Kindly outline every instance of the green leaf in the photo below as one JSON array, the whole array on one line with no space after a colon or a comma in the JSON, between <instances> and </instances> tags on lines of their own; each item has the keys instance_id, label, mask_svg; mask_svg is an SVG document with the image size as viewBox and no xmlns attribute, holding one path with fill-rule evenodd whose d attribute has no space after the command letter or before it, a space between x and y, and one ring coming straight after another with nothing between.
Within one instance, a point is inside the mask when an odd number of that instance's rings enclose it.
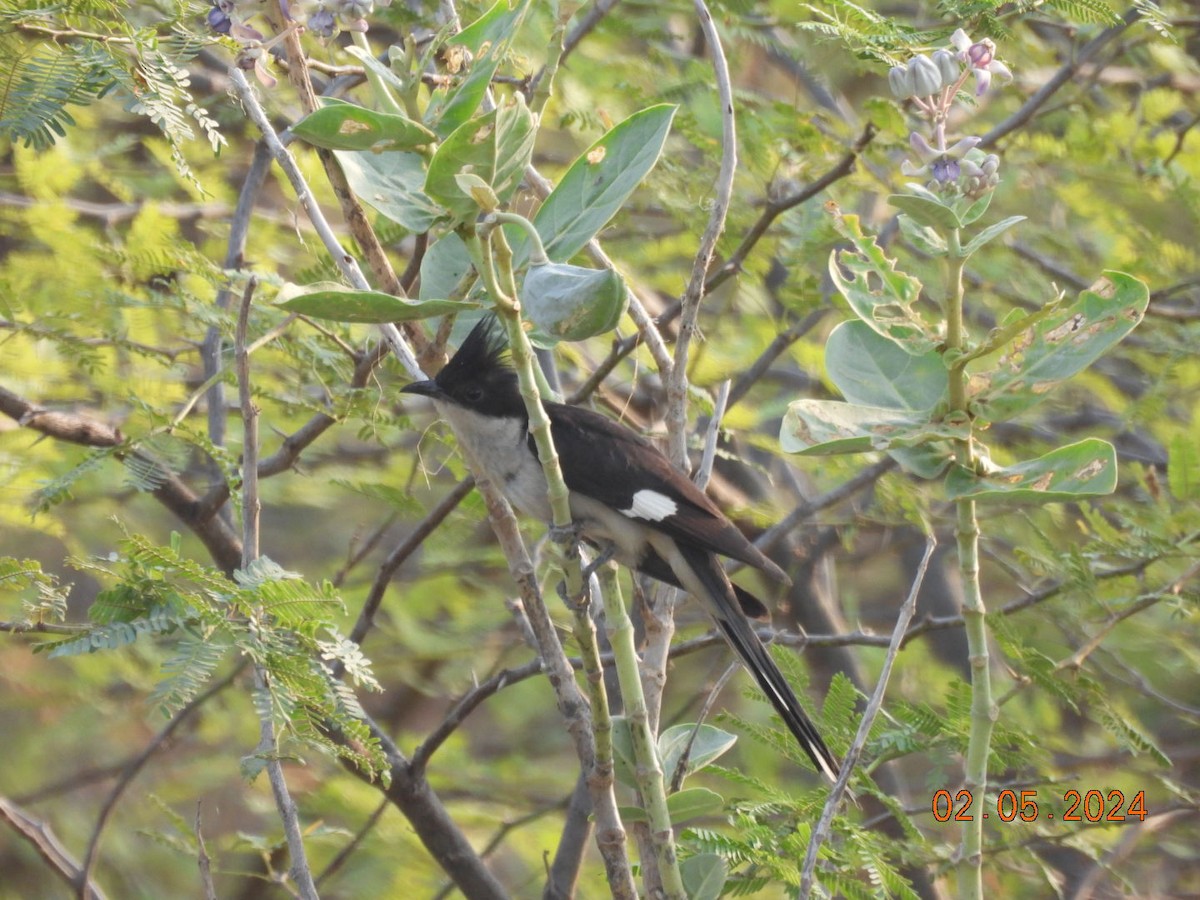
<instances>
[{"instance_id":1,"label":"green leaf","mask_svg":"<svg viewBox=\"0 0 1200 900\"><path fill-rule=\"evenodd\" d=\"M628 292L620 275L614 269L590 269L563 263L550 263L529 267L521 291L522 305L528 320L536 329L530 336L539 346L552 346L560 340L577 341L613 330L628 305Z\"/></svg>"},{"instance_id":2,"label":"green leaf","mask_svg":"<svg viewBox=\"0 0 1200 900\"><path fill-rule=\"evenodd\" d=\"M529 7L528 0L510 10L508 0L499 0L490 9L447 42L448 55L452 55L454 47L464 47L473 55L467 75L452 86L434 91L425 112L425 120L436 132L439 137L446 138L470 119L477 111L499 65L508 53L513 39L523 21Z\"/></svg>"},{"instance_id":3,"label":"green leaf","mask_svg":"<svg viewBox=\"0 0 1200 900\"><path fill-rule=\"evenodd\" d=\"M725 803L723 796L705 788L691 788L667 796L667 807L670 820L675 825L692 819L719 814L724 809ZM622 820L627 823L636 822L649 822L649 817L642 807L622 806L620 812Z\"/></svg>"},{"instance_id":4,"label":"green leaf","mask_svg":"<svg viewBox=\"0 0 1200 900\"><path fill-rule=\"evenodd\" d=\"M684 860L680 865L680 871L688 900L716 900L720 898L728 876L728 864L723 857L715 853L701 853Z\"/></svg>"},{"instance_id":5,"label":"green leaf","mask_svg":"<svg viewBox=\"0 0 1200 900\"><path fill-rule=\"evenodd\" d=\"M919 224L946 231L962 227L962 223L955 211L931 194L929 197L910 194L891 194L887 199L890 204L909 216Z\"/></svg>"},{"instance_id":6,"label":"green leaf","mask_svg":"<svg viewBox=\"0 0 1200 900\"><path fill-rule=\"evenodd\" d=\"M386 322L408 321L477 308L477 304L460 301L437 299L412 301L399 298L382 292L353 290L335 282L320 282L309 285L286 285L277 295L283 300L276 305L288 310L315 318L335 321L376 324Z\"/></svg>"},{"instance_id":7,"label":"green leaf","mask_svg":"<svg viewBox=\"0 0 1200 900\"><path fill-rule=\"evenodd\" d=\"M963 249L964 258L973 254L983 246L1028 217L1018 215L1009 217L986 228L973 238Z\"/></svg>"},{"instance_id":8,"label":"green leaf","mask_svg":"<svg viewBox=\"0 0 1200 900\"><path fill-rule=\"evenodd\" d=\"M840 323L831 333L824 348L827 374L849 402L864 406L875 406L915 412L932 410L946 395L948 388L948 373L940 354L933 350L917 356L906 352L893 341L881 335L860 319Z\"/></svg>"},{"instance_id":9,"label":"green leaf","mask_svg":"<svg viewBox=\"0 0 1200 900\"><path fill-rule=\"evenodd\" d=\"M463 278L471 268L472 264L464 242L455 232L451 231L430 246L422 260L419 299L427 300L454 296Z\"/></svg>"},{"instance_id":10,"label":"green leaf","mask_svg":"<svg viewBox=\"0 0 1200 900\"><path fill-rule=\"evenodd\" d=\"M695 724L679 724L662 731L658 739L658 749L665 777L672 779L683 753L690 749L685 769L685 776L703 768L725 753L737 741L737 736L710 725L702 724L697 728Z\"/></svg>"},{"instance_id":11,"label":"green leaf","mask_svg":"<svg viewBox=\"0 0 1200 900\"><path fill-rule=\"evenodd\" d=\"M947 499L1008 500L1027 502L1047 502L1068 501L1083 497L1109 494L1115 489L1117 481L1117 463L1114 447L1103 439L1091 438L1057 449L1038 458L978 475L958 466L952 467L946 479Z\"/></svg>"},{"instance_id":12,"label":"green leaf","mask_svg":"<svg viewBox=\"0 0 1200 900\"><path fill-rule=\"evenodd\" d=\"M675 105L664 104L650 107L635 113L617 125L577 158L538 210L534 222L550 259L559 263L569 260L610 221L658 160L667 137L676 109ZM519 265L528 255L528 237L514 231L512 239L515 260Z\"/></svg>"},{"instance_id":13,"label":"green leaf","mask_svg":"<svg viewBox=\"0 0 1200 900\"><path fill-rule=\"evenodd\" d=\"M913 355L922 355L935 348L938 342L935 330L924 322L914 307L920 296L922 285L917 278L897 270L894 260L888 258L872 236L864 234L858 216L835 213L835 229L855 245L856 251L836 251L830 256L829 270L832 280L855 314L875 331Z\"/></svg>"},{"instance_id":14,"label":"green leaf","mask_svg":"<svg viewBox=\"0 0 1200 900\"><path fill-rule=\"evenodd\" d=\"M947 255L948 248L945 240L938 231L931 227L921 224L909 215L898 216L898 223L901 231L908 240L919 250L931 256L938 257Z\"/></svg>"},{"instance_id":15,"label":"green leaf","mask_svg":"<svg viewBox=\"0 0 1200 900\"><path fill-rule=\"evenodd\" d=\"M404 116L375 111L340 100L330 98L324 101L324 105L290 127L292 133L313 146L334 150L411 150L434 142L437 138L432 131Z\"/></svg>"},{"instance_id":16,"label":"green leaf","mask_svg":"<svg viewBox=\"0 0 1200 900\"><path fill-rule=\"evenodd\" d=\"M968 198L960 198L954 207L964 227L970 225L982 217L989 207L995 192L994 190L989 190L981 197L973 201Z\"/></svg>"},{"instance_id":17,"label":"green leaf","mask_svg":"<svg viewBox=\"0 0 1200 900\"><path fill-rule=\"evenodd\" d=\"M946 395L948 388L948 373L940 354L933 350L921 355L911 355L858 319L839 324L830 335L825 348L826 368L830 378L847 400L854 404L898 409L928 416ZM922 445L914 447L895 447L888 451L906 471L925 479L938 477L951 460L951 454L945 446Z\"/></svg>"},{"instance_id":18,"label":"green leaf","mask_svg":"<svg viewBox=\"0 0 1200 900\"><path fill-rule=\"evenodd\" d=\"M425 161L419 154L401 151L377 153L361 151L334 150L335 155L354 193L382 215L415 233L427 232L431 225L444 215L444 211L430 200L423 190L426 177Z\"/></svg>"},{"instance_id":19,"label":"green leaf","mask_svg":"<svg viewBox=\"0 0 1200 900\"><path fill-rule=\"evenodd\" d=\"M1142 281L1123 273L1109 271L1090 288L1082 292L1075 303L1039 320L1016 336L1003 350L969 366L969 390L973 410L986 421L1002 421L1034 405L1058 384L1087 367L1122 339L1141 321L1148 303L1148 289ZM976 371L976 367L988 366L984 371Z\"/></svg>"},{"instance_id":20,"label":"green leaf","mask_svg":"<svg viewBox=\"0 0 1200 900\"><path fill-rule=\"evenodd\" d=\"M676 824L700 817L719 814L723 811L725 803L723 796L705 788L690 788L672 794L666 799L671 821Z\"/></svg>"},{"instance_id":21,"label":"green leaf","mask_svg":"<svg viewBox=\"0 0 1200 900\"><path fill-rule=\"evenodd\" d=\"M790 403L781 426L780 438L781 448L786 452L815 455L861 452L913 446L934 441L967 438L970 426L956 427L943 422L931 422L927 414L833 401L802 399Z\"/></svg>"},{"instance_id":22,"label":"green leaf","mask_svg":"<svg viewBox=\"0 0 1200 900\"><path fill-rule=\"evenodd\" d=\"M474 219L481 210L476 200L460 186L458 176L466 174L474 175L490 186L501 204L505 202L515 191L532 156L535 133L534 119L521 94L515 94L511 101L488 113L466 122L452 133L437 150L430 162L424 190L427 195L442 204L458 222Z\"/></svg>"}]
</instances>

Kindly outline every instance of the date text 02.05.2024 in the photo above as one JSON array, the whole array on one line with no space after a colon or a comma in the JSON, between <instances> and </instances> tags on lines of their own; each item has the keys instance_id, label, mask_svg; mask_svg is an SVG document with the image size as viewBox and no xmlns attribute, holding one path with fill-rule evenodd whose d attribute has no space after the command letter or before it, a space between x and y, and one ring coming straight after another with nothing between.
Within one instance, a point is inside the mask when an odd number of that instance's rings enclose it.
<instances>
[{"instance_id":1,"label":"date text 02.05.2024","mask_svg":"<svg viewBox=\"0 0 1200 900\"><path fill-rule=\"evenodd\" d=\"M946 789L935 791L932 800L932 814L937 822L971 821L979 814L984 820L994 816L1004 822L1022 821L1026 822L1059 820L1069 822L1122 822L1133 818L1143 822L1147 815L1144 791L1139 791L1127 801L1124 793L1115 789L1104 791L1093 789L1082 793L1074 789L1067 790L1060 801L1050 801L1057 807L1061 801L1062 809L1043 809L1034 790L1002 790L997 794L995 810L974 810L974 798L971 790L962 789L953 795Z\"/></svg>"}]
</instances>

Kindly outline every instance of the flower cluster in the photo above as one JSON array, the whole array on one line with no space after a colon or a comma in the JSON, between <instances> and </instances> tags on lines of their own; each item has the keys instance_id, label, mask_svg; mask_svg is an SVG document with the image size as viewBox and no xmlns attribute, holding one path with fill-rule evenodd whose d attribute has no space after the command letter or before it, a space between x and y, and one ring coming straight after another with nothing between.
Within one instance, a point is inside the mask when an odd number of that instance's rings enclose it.
<instances>
[{"instance_id":1,"label":"flower cluster","mask_svg":"<svg viewBox=\"0 0 1200 900\"><path fill-rule=\"evenodd\" d=\"M376 8L389 6L392 0L298 0L281 3L285 13L294 23L302 24L310 31L324 39L331 38L341 30L365 33L368 29L368 18ZM259 0L212 0L212 6L207 15L207 24L216 33L230 36L244 45L257 41L261 44L263 37L257 30L245 24L245 20L253 16L258 10Z\"/></svg>"},{"instance_id":2,"label":"flower cluster","mask_svg":"<svg viewBox=\"0 0 1200 900\"><path fill-rule=\"evenodd\" d=\"M933 143L917 131L910 134L910 145L918 161L903 160L901 171L906 177L928 177L925 187L944 196L965 196L973 199L983 196L998 184L999 157L978 150L979 137L966 137L948 147L945 135L945 127L956 96L968 77L973 75L976 83L976 96L981 96L991 87L993 76L1003 82L1012 81L1011 71L995 56L996 46L989 38L974 43L961 28L950 37L951 48L941 48L928 55L917 55L905 65L893 66L888 75L889 86L895 98L910 102L933 126Z\"/></svg>"}]
</instances>

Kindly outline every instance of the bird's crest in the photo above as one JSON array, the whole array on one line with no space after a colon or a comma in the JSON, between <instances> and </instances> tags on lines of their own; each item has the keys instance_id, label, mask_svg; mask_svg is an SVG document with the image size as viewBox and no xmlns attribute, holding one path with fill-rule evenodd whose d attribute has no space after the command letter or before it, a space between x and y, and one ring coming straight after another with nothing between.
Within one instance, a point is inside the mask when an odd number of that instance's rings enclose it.
<instances>
[{"instance_id":1,"label":"bird's crest","mask_svg":"<svg viewBox=\"0 0 1200 900\"><path fill-rule=\"evenodd\" d=\"M449 381L470 378L495 369L509 369L507 338L503 327L495 315L488 313L475 325L457 351L437 377L439 381Z\"/></svg>"}]
</instances>

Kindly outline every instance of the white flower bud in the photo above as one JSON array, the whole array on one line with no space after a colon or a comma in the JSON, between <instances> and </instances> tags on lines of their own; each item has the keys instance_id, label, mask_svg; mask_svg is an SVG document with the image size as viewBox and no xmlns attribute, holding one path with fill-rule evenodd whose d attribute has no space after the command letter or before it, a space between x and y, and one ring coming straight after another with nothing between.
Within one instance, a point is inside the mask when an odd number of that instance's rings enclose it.
<instances>
[{"instance_id":1,"label":"white flower bud","mask_svg":"<svg viewBox=\"0 0 1200 900\"><path fill-rule=\"evenodd\" d=\"M894 66L889 70L888 77L889 87L895 98L902 100L907 99L913 95L912 81L905 66Z\"/></svg>"},{"instance_id":2,"label":"white flower bud","mask_svg":"<svg viewBox=\"0 0 1200 900\"><path fill-rule=\"evenodd\" d=\"M937 65L941 78L943 87L954 84L961 72L958 62L954 54L945 49L939 49L932 54L933 62Z\"/></svg>"},{"instance_id":3,"label":"white flower bud","mask_svg":"<svg viewBox=\"0 0 1200 900\"><path fill-rule=\"evenodd\" d=\"M933 95L939 92L943 86L940 72L937 65L927 56L923 54L915 57L908 65L908 71L913 87L913 95L919 97L925 97Z\"/></svg>"}]
</instances>

